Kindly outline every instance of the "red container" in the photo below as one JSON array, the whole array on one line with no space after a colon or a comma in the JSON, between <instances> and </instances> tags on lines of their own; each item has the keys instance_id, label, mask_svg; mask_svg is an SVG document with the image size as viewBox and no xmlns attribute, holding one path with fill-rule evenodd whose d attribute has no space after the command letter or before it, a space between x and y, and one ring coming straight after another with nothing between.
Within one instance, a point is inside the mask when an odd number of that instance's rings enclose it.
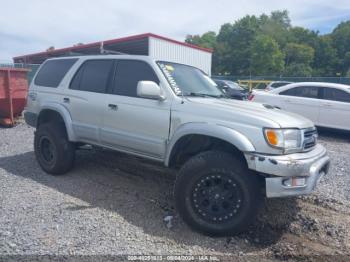
<instances>
[{"instance_id":1,"label":"red container","mask_svg":"<svg viewBox=\"0 0 350 262\"><path fill-rule=\"evenodd\" d=\"M26 104L26 100L28 89L27 72L30 70L19 68L0 68L0 124L7 126L14 126L14 117L20 116Z\"/></svg>"}]
</instances>

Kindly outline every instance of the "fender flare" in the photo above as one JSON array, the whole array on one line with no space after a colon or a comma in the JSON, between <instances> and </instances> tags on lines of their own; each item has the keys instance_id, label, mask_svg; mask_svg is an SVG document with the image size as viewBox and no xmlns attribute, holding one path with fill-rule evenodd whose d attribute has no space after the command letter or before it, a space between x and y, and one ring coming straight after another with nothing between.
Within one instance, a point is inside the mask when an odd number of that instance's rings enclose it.
<instances>
[{"instance_id":1,"label":"fender flare","mask_svg":"<svg viewBox=\"0 0 350 262\"><path fill-rule=\"evenodd\" d=\"M55 111L60 114L60 115L64 121L68 137L69 141L77 141L73 128L73 125L71 116L69 112L65 107L60 104L52 102L50 103L46 103L41 106L41 109L38 115L39 118L41 113L41 112L45 110L50 110Z\"/></svg>"},{"instance_id":2,"label":"fender flare","mask_svg":"<svg viewBox=\"0 0 350 262\"><path fill-rule=\"evenodd\" d=\"M174 148L177 142L183 137L187 135L204 135L214 137L225 141L231 144L243 152L254 152L255 148L248 138L241 133L231 128L225 126L205 123L186 123L177 128L168 144L165 157L165 165L169 166L170 159Z\"/></svg>"}]
</instances>

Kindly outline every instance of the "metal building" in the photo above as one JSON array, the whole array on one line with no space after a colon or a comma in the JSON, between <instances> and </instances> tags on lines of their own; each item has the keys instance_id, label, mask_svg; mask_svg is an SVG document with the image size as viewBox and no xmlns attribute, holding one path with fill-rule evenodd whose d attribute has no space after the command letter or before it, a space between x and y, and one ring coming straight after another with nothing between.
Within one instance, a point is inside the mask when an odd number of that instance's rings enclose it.
<instances>
[{"instance_id":1,"label":"metal building","mask_svg":"<svg viewBox=\"0 0 350 262\"><path fill-rule=\"evenodd\" d=\"M40 64L48 58L75 55L81 55L96 54L110 52L131 54L138 55L148 55L159 60L169 61L191 65L199 68L209 75L211 74L212 49L203 48L150 33L148 33L127 37L80 45L43 52L13 57L14 63L35 64Z\"/></svg>"}]
</instances>

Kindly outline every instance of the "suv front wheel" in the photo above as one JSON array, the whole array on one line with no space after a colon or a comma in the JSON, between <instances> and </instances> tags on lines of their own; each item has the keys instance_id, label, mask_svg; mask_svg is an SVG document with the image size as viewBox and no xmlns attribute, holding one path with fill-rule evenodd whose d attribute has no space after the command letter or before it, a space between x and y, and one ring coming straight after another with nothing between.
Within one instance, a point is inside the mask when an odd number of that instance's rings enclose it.
<instances>
[{"instance_id":1,"label":"suv front wheel","mask_svg":"<svg viewBox=\"0 0 350 262\"><path fill-rule=\"evenodd\" d=\"M67 172L72 168L74 164L75 154L75 145L68 140L65 128L63 123L49 122L40 125L35 133L34 144L34 148L36 157L39 164L44 171L50 174L57 175L63 174Z\"/></svg>"},{"instance_id":2,"label":"suv front wheel","mask_svg":"<svg viewBox=\"0 0 350 262\"><path fill-rule=\"evenodd\" d=\"M179 172L175 185L174 191L177 210L185 222L194 229L205 234L214 236L233 235L243 231L247 228L255 217L262 197L259 184L258 177L248 170L246 166L237 158L229 153L218 151L208 151L196 155L186 162Z\"/></svg>"}]
</instances>

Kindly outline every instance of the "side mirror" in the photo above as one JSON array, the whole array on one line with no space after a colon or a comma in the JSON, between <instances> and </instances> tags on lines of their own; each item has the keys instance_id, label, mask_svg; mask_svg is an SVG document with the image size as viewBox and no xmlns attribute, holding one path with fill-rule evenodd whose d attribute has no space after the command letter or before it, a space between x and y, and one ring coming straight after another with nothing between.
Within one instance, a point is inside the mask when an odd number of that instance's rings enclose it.
<instances>
[{"instance_id":1,"label":"side mirror","mask_svg":"<svg viewBox=\"0 0 350 262\"><path fill-rule=\"evenodd\" d=\"M165 97L162 93L161 89L159 85L152 81L139 81L137 87L137 96L147 98L161 100L165 100Z\"/></svg>"}]
</instances>

